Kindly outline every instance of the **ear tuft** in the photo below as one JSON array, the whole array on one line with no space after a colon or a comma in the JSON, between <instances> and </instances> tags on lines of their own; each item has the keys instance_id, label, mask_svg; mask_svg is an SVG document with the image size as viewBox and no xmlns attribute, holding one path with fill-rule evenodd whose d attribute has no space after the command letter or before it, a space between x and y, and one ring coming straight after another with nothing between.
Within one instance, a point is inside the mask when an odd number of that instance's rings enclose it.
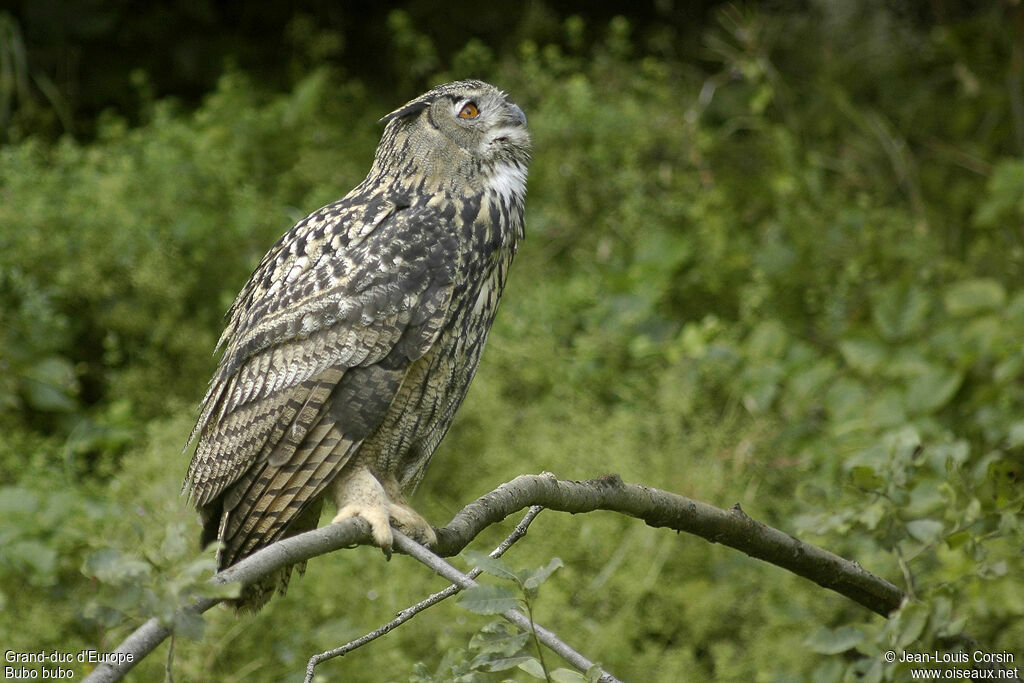
<instances>
[{"instance_id":1,"label":"ear tuft","mask_svg":"<svg viewBox=\"0 0 1024 683\"><path fill-rule=\"evenodd\" d=\"M387 123L393 120L407 117L420 112L428 107L430 103L427 101L419 100L408 104L401 108L381 118L378 123Z\"/></svg>"}]
</instances>

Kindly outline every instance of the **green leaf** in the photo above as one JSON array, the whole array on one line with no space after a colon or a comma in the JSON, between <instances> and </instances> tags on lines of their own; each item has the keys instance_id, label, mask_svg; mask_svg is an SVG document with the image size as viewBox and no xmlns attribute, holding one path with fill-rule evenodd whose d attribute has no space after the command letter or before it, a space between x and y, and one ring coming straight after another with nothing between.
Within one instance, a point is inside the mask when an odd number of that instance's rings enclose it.
<instances>
[{"instance_id":1,"label":"green leaf","mask_svg":"<svg viewBox=\"0 0 1024 683\"><path fill-rule=\"evenodd\" d=\"M850 472L853 485L866 490L873 490L880 489L886 481L876 473L875 469L869 466L861 465L852 468Z\"/></svg>"},{"instance_id":2,"label":"green leaf","mask_svg":"<svg viewBox=\"0 0 1024 683\"><path fill-rule=\"evenodd\" d=\"M538 679L545 680L546 678L542 665L536 658L531 657L518 665L519 668L528 674Z\"/></svg>"},{"instance_id":3,"label":"green leaf","mask_svg":"<svg viewBox=\"0 0 1024 683\"><path fill-rule=\"evenodd\" d=\"M1017 159L1007 159L999 162L993 167L986 186L986 194L978 204L974 217L975 224L981 227L997 227L1000 223L1018 221L1024 213L1024 161Z\"/></svg>"},{"instance_id":4,"label":"green leaf","mask_svg":"<svg viewBox=\"0 0 1024 683\"><path fill-rule=\"evenodd\" d=\"M222 599L234 599L240 596L242 588L242 584L236 581L223 583L215 583L208 581L202 581L193 585L190 595L194 595L198 597L204 597Z\"/></svg>"},{"instance_id":5,"label":"green leaf","mask_svg":"<svg viewBox=\"0 0 1024 683\"><path fill-rule=\"evenodd\" d=\"M1024 444L1024 421L1016 421L1010 425L1007 431L1007 448L1015 448Z\"/></svg>"},{"instance_id":6,"label":"green leaf","mask_svg":"<svg viewBox=\"0 0 1024 683\"><path fill-rule=\"evenodd\" d=\"M32 539L26 539L7 544L4 550L4 562L18 569L20 574L27 575L35 582L46 582L54 576L57 566L58 555L55 549L38 540Z\"/></svg>"},{"instance_id":7,"label":"green leaf","mask_svg":"<svg viewBox=\"0 0 1024 683\"><path fill-rule=\"evenodd\" d=\"M39 507L39 497L37 493L28 489L15 486L5 486L0 488L0 514L31 514Z\"/></svg>"},{"instance_id":8,"label":"green leaf","mask_svg":"<svg viewBox=\"0 0 1024 683\"><path fill-rule=\"evenodd\" d=\"M160 555L164 560L171 561L184 557L188 553L189 543L185 536L185 531L183 525L177 524L170 524L166 530L166 534L161 544Z\"/></svg>"},{"instance_id":9,"label":"green leaf","mask_svg":"<svg viewBox=\"0 0 1024 683\"><path fill-rule=\"evenodd\" d=\"M836 363L831 359L819 360L811 365L791 375L787 381L787 396L783 403L787 408L801 412L812 410L818 410L824 390L836 377Z\"/></svg>"},{"instance_id":10,"label":"green leaf","mask_svg":"<svg viewBox=\"0 0 1024 683\"><path fill-rule=\"evenodd\" d=\"M1006 290L998 281L987 278L977 279L965 280L950 285L945 292L944 303L947 311L953 316L967 316L981 311L1001 309L1006 303Z\"/></svg>"},{"instance_id":11,"label":"green leaf","mask_svg":"<svg viewBox=\"0 0 1024 683\"><path fill-rule=\"evenodd\" d=\"M781 382L785 376L785 369L781 362L764 361L758 364L750 365L743 371L741 376L744 392L743 398L744 406L751 412L756 414L769 410L778 394Z\"/></svg>"},{"instance_id":12,"label":"green leaf","mask_svg":"<svg viewBox=\"0 0 1024 683\"><path fill-rule=\"evenodd\" d=\"M485 572L499 578L508 579L518 582L519 580L515 571L499 558L493 558L486 554L477 551L467 550L462 553L465 560L471 565L479 568Z\"/></svg>"},{"instance_id":13,"label":"green leaf","mask_svg":"<svg viewBox=\"0 0 1024 683\"><path fill-rule=\"evenodd\" d=\"M936 635L941 638L955 637L963 633L967 620L967 616L963 615L955 618L950 621L944 623L940 623L936 630Z\"/></svg>"},{"instance_id":14,"label":"green leaf","mask_svg":"<svg viewBox=\"0 0 1024 683\"><path fill-rule=\"evenodd\" d=\"M903 394L895 389L885 389L879 393L875 393L867 403L863 406L860 418L862 426L874 429L880 429L888 427L898 427L906 422L905 401Z\"/></svg>"},{"instance_id":15,"label":"green leaf","mask_svg":"<svg viewBox=\"0 0 1024 683\"><path fill-rule=\"evenodd\" d=\"M504 621L496 621L486 625L477 633L473 637L470 642L470 649L483 653L500 654L508 658L520 651L529 639L529 634Z\"/></svg>"},{"instance_id":16,"label":"green leaf","mask_svg":"<svg viewBox=\"0 0 1024 683\"><path fill-rule=\"evenodd\" d=\"M920 519L908 522L906 526L908 533L915 539L924 543L929 543L938 539L942 534L945 527L941 521L930 519Z\"/></svg>"},{"instance_id":17,"label":"green leaf","mask_svg":"<svg viewBox=\"0 0 1024 683\"><path fill-rule=\"evenodd\" d=\"M925 519L931 516L940 517L948 508L948 496L938 481L928 479L919 482L910 489L906 502L903 506L903 513L908 517ZM964 521L963 513L957 517L960 521Z\"/></svg>"},{"instance_id":18,"label":"green leaf","mask_svg":"<svg viewBox=\"0 0 1024 683\"><path fill-rule=\"evenodd\" d=\"M550 676L550 680L556 683L578 683L587 681L586 677L579 672L562 667L549 671Z\"/></svg>"},{"instance_id":19,"label":"green leaf","mask_svg":"<svg viewBox=\"0 0 1024 683\"><path fill-rule=\"evenodd\" d=\"M179 573L183 577L193 580L205 580L217 572L217 561L212 557L204 555L193 560L183 567Z\"/></svg>"},{"instance_id":20,"label":"green leaf","mask_svg":"<svg viewBox=\"0 0 1024 683\"><path fill-rule=\"evenodd\" d=\"M838 343L839 350L845 362L851 367L863 375L874 375L887 360L887 351L884 346L874 341L866 339L846 339Z\"/></svg>"},{"instance_id":21,"label":"green leaf","mask_svg":"<svg viewBox=\"0 0 1024 683\"><path fill-rule=\"evenodd\" d=\"M533 571L524 577L523 585L525 589L530 590L536 589L538 586L548 579L553 572L565 565L559 557L554 557L546 566Z\"/></svg>"},{"instance_id":22,"label":"green leaf","mask_svg":"<svg viewBox=\"0 0 1024 683\"><path fill-rule=\"evenodd\" d=\"M867 528L873 530L878 528L879 524L891 514L889 506L880 502L875 502L863 508L857 516L858 521Z\"/></svg>"},{"instance_id":23,"label":"green leaf","mask_svg":"<svg viewBox=\"0 0 1024 683\"><path fill-rule=\"evenodd\" d=\"M108 548L99 550L87 557L83 569L85 574L96 578L103 583L118 585L128 582L133 582L151 574L153 568L150 564L132 556L124 554L116 550Z\"/></svg>"},{"instance_id":24,"label":"green leaf","mask_svg":"<svg viewBox=\"0 0 1024 683\"><path fill-rule=\"evenodd\" d=\"M825 407L831 415L832 428L841 430L845 429L845 423L852 423L851 426L859 426L863 421L863 412L870 399L870 394L861 382L846 378L840 378L829 386L825 394Z\"/></svg>"},{"instance_id":25,"label":"green leaf","mask_svg":"<svg viewBox=\"0 0 1024 683\"><path fill-rule=\"evenodd\" d=\"M464 608L479 614L499 614L518 606L519 602L517 596L509 589L502 586L498 586L483 584L464 590L457 599L457 603Z\"/></svg>"},{"instance_id":26,"label":"green leaf","mask_svg":"<svg viewBox=\"0 0 1024 683\"><path fill-rule=\"evenodd\" d=\"M958 371L935 366L931 366L927 370L910 381L906 397L908 409L913 413L926 414L936 411L948 404L962 384L964 377L963 373Z\"/></svg>"},{"instance_id":27,"label":"green leaf","mask_svg":"<svg viewBox=\"0 0 1024 683\"><path fill-rule=\"evenodd\" d=\"M98 578L100 574L106 572L112 566L121 560L122 556L121 552L112 548L104 548L91 553L86 559L83 566L83 573L89 576L94 576Z\"/></svg>"},{"instance_id":28,"label":"green leaf","mask_svg":"<svg viewBox=\"0 0 1024 683\"><path fill-rule=\"evenodd\" d=\"M537 661L534 657L527 655L521 655L517 656L513 656L496 659L488 659L477 661L481 658L474 659L473 664L474 668L483 668L484 670L493 672L502 671L521 666L531 661Z\"/></svg>"},{"instance_id":29,"label":"green leaf","mask_svg":"<svg viewBox=\"0 0 1024 683\"><path fill-rule=\"evenodd\" d=\"M953 610L953 603L948 597L940 596L934 600L932 614L933 612L932 623L936 624L936 635L940 637L947 637L955 635L962 631L965 620L965 616L954 617Z\"/></svg>"},{"instance_id":30,"label":"green leaf","mask_svg":"<svg viewBox=\"0 0 1024 683\"><path fill-rule=\"evenodd\" d=\"M746 347L747 353L751 358L761 360L765 359L774 360L780 359L784 356L789 345L789 336L785 326L777 320L767 320L758 324L746 341Z\"/></svg>"},{"instance_id":31,"label":"green leaf","mask_svg":"<svg viewBox=\"0 0 1024 683\"><path fill-rule=\"evenodd\" d=\"M814 633L805 640L805 644L812 652L829 655L839 654L851 650L865 640L865 634L861 629L851 626L845 626L835 629L831 629L823 627L816 629Z\"/></svg>"},{"instance_id":32,"label":"green leaf","mask_svg":"<svg viewBox=\"0 0 1024 683\"><path fill-rule=\"evenodd\" d=\"M43 383L28 379L25 384L26 395L29 405L38 410L50 412L71 412L75 409L76 405L63 388L51 384Z\"/></svg>"},{"instance_id":33,"label":"green leaf","mask_svg":"<svg viewBox=\"0 0 1024 683\"><path fill-rule=\"evenodd\" d=\"M193 641L201 641L205 628L205 621L202 614L197 613L191 610L185 610L175 613L173 628L175 633Z\"/></svg>"},{"instance_id":34,"label":"green leaf","mask_svg":"<svg viewBox=\"0 0 1024 683\"><path fill-rule=\"evenodd\" d=\"M77 393L77 385L73 366L66 358L51 356L36 363L28 372L25 386L29 403L38 410L56 412L72 412L77 405L71 396Z\"/></svg>"},{"instance_id":35,"label":"green leaf","mask_svg":"<svg viewBox=\"0 0 1024 683\"><path fill-rule=\"evenodd\" d=\"M883 287L873 298L872 317L876 327L885 339L892 341L903 340L920 330L930 310L930 299L920 286L894 283Z\"/></svg>"},{"instance_id":36,"label":"green leaf","mask_svg":"<svg viewBox=\"0 0 1024 683\"><path fill-rule=\"evenodd\" d=\"M894 643L897 649L905 649L920 638L928 622L929 612L927 606L919 603L906 603L899 611L898 617L892 622L892 627L896 629L897 636Z\"/></svg>"},{"instance_id":37,"label":"green leaf","mask_svg":"<svg viewBox=\"0 0 1024 683\"><path fill-rule=\"evenodd\" d=\"M918 345L904 346L897 350L883 368L886 377L913 378L925 372L932 366L929 360L922 352L922 348Z\"/></svg>"},{"instance_id":38,"label":"green leaf","mask_svg":"<svg viewBox=\"0 0 1024 683\"><path fill-rule=\"evenodd\" d=\"M988 562L980 564L977 569L977 575L987 578L994 578L1006 576L1009 570L1009 566L1005 559L993 562Z\"/></svg>"},{"instance_id":39,"label":"green leaf","mask_svg":"<svg viewBox=\"0 0 1024 683\"><path fill-rule=\"evenodd\" d=\"M1024 369L1024 354L1018 353L1008 358L997 364L993 370L993 379L1000 384L1010 381L1018 377Z\"/></svg>"}]
</instances>

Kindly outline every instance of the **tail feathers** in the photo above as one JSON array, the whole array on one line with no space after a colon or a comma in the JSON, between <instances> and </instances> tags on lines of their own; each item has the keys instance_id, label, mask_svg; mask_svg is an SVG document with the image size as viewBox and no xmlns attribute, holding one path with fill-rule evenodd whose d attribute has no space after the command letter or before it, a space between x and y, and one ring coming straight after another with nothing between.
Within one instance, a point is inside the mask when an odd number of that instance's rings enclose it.
<instances>
[{"instance_id":1,"label":"tail feathers","mask_svg":"<svg viewBox=\"0 0 1024 683\"><path fill-rule=\"evenodd\" d=\"M285 595L294 568L301 577L305 572L307 562L303 561L277 570L243 587L238 598L226 602L234 608L236 613L257 612L276 594ZM303 533L317 527L322 509L323 500L322 496L310 502L286 529L265 544L237 557L233 557L229 560L223 557L223 549L218 555L218 570L222 570L241 561L250 555L278 540ZM217 510L206 508L202 511L204 524L202 538L204 546L218 539L230 512L221 512L218 498Z\"/></svg>"},{"instance_id":2,"label":"tail feathers","mask_svg":"<svg viewBox=\"0 0 1024 683\"><path fill-rule=\"evenodd\" d=\"M306 568L306 562L304 561L276 571L251 584L244 586L238 598L229 602L236 614L251 613L256 613L277 594L284 595L287 590L291 577L293 569L298 571L299 576L304 575Z\"/></svg>"}]
</instances>

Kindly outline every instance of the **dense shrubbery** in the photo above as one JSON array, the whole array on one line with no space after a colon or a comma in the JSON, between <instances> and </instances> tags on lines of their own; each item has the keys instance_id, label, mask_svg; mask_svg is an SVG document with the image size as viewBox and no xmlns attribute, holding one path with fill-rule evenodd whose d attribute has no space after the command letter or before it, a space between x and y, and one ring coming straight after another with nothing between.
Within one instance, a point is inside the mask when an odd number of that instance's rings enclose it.
<instances>
[{"instance_id":1,"label":"dense shrubbery","mask_svg":"<svg viewBox=\"0 0 1024 683\"><path fill-rule=\"evenodd\" d=\"M856 560L919 598L887 622L788 574L694 539L678 538L611 515L543 516L514 552L516 566L541 566L558 553L564 562L534 605L539 619L614 672L636 680L806 678L837 681L846 673L900 675L880 654L890 648L928 651L962 628L992 652L1024 643L1021 566L1024 445L1024 302L1024 170L1010 41L997 11L926 30L867 6L851 14L814 12L798 16L724 11L706 37L705 62L698 67L659 57L632 38L625 19L601 27L570 19L561 40L498 56L474 42L441 74L420 34L398 14L391 24L422 85L449 77L482 76L510 90L528 112L536 146L527 210L528 230L480 375L417 497L417 505L438 525L476 495L525 470L586 478L607 472L723 506L739 501L749 514ZM26 141L0 148L0 469L6 485L0 488L0 631L11 649L112 647L136 618L168 614L209 565L195 555L196 526L176 494L187 459L180 452L209 372L221 314L263 252L291 222L353 187L367 167L387 105L321 67L284 95L270 95L232 69L195 113L151 101L147 124L133 128L108 115L94 143ZM177 641L175 667L183 679L293 678L308 656L373 627L439 583L402 557L387 563L365 548L312 562L308 575L255 619L212 613L202 642ZM486 622L446 605L323 670L329 678L403 678L467 670L470 639ZM11 590L20 576L30 576L31 594ZM159 675L155 656L140 678ZM288 629L249 628L272 620Z\"/></svg>"}]
</instances>

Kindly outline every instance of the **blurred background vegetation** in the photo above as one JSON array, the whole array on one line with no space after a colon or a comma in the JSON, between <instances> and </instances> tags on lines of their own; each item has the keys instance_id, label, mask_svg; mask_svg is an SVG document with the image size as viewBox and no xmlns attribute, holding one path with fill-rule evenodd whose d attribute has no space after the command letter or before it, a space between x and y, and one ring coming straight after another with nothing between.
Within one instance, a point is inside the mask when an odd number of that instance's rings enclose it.
<instances>
[{"instance_id":1,"label":"blurred background vegetation","mask_svg":"<svg viewBox=\"0 0 1024 683\"><path fill-rule=\"evenodd\" d=\"M918 598L887 622L803 580L737 553L604 512L576 517L545 512L507 558L516 567L564 560L533 605L539 620L626 680L901 680L907 672L880 657L887 648L930 652L962 628L989 651L1009 650L1024 661L1024 285L1024 8L1017 0L908 2L638 3L625 14L611 3L446 3L443 16L427 2L158 3L30 1L0 13L0 643L13 651L111 649L143 618L171 615L210 568L197 545L198 523L177 493L189 457L181 452L212 369L222 315L260 257L289 225L359 183L369 166L383 114L437 82L478 76L506 88L528 114L535 141L523 244L480 373L413 503L438 526L470 500L519 473L545 471L582 479L608 472L724 507L739 502L750 515L857 561ZM316 560L288 594L252 618L214 609L203 624L181 624L173 659L178 680L297 680L309 656L371 630L442 583L411 560L363 548ZM320 667L318 680L498 680L525 672L473 672L486 619L446 602L378 642ZM161 678L166 644L131 675L136 681ZM486 551L508 528L489 531L475 546Z\"/></svg>"}]
</instances>

